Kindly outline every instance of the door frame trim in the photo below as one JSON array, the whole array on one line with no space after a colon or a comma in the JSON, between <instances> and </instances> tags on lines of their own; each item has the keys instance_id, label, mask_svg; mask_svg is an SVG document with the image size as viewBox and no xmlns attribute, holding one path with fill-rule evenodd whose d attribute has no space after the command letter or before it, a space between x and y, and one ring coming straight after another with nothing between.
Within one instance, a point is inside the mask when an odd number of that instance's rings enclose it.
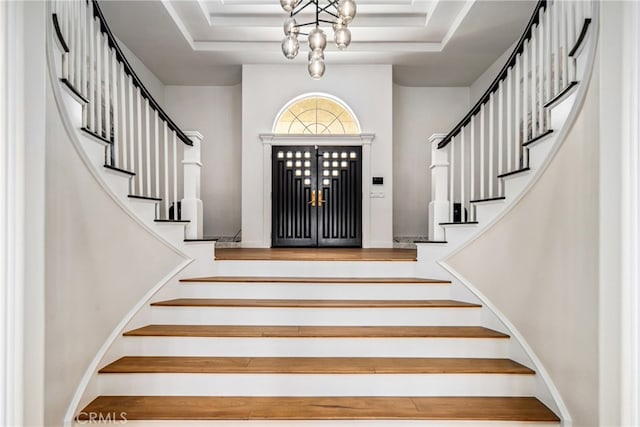
<instances>
[{"instance_id":1,"label":"door frame trim","mask_svg":"<svg viewBox=\"0 0 640 427\"><path fill-rule=\"evenodd\" d=\"M263 247L271 247L272 215L271 196L272 188L272 145L297 145L332 146L362 146L362 248L371 248L371 206L370 201L371 171L371 145L376 135L372 133L364 133L353 135L305 135L262 133L258 135L263 145Z\"/></svg>"}]
</instances>

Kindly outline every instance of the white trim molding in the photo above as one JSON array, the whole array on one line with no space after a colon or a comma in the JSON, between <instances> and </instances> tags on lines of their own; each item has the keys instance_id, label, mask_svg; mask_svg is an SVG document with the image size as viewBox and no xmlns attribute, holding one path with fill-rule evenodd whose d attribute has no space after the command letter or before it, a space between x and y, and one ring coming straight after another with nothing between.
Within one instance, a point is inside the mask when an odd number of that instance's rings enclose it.
<instances>
[{"instance_id":1,"label":"white trim molding","mask_svg":"<svg viewBox=\"0 0 640 427\"><path fill-rule=\"evenodd\" d=\"M355 135L300 135L263 133L258 135L263 145L263 241L258 245L265 247L271 247L271 231L272 217L271 213L272 151L273 145L345 146L362 146L362 248L370 248L374 244L371 240L371 205L370 201L371 169L371 145L375 137L375 133L363 133ZM256 247L256 242L244 243Z\"/></svg>"}]
</instances>

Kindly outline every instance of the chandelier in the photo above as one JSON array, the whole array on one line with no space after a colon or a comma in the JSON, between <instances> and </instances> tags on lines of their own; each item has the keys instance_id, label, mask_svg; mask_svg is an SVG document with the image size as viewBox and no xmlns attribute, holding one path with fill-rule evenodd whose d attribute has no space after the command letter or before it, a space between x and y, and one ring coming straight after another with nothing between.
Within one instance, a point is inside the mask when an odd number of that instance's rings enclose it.
<instances>
[{"instance_id":1,"label":"chandelier","mask_svg":"<svg viewBox=\"0 0 640 427\"><path fill-rule=\"evenodd\" d=\"M339 50L347 49L351 41L351 33L348 26L353 20L356 14L356 5L355 0L328 0L326 5L320 6L320 0L280 0L281 5L285 12L289 13L289 17L284 21L284 29L285 37L282 42L282 50L286 58L293 59L297 56L300 46L298 35L306 35L308 39L309 50L308 57L308 71L312 78L319 79L323 76L325 71L324 56L324 51L327 45L327 37L325 33L320 27L320 23L332 24L334 34L334 41ZM315 5L315 19L309 22L298 24L294 17L311 5ZM308 33L301 32L301 28L314 26Z\"/></svg>"}]
</instances>

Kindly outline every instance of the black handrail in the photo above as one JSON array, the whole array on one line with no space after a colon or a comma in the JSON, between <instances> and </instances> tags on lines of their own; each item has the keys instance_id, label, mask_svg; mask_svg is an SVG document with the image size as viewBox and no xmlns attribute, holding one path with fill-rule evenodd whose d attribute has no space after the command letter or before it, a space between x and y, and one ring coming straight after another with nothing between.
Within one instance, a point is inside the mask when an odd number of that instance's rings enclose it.
<instances>
[{"instance_id":1,"label":"black handrail","mask_svg":"<svg viewBox=\"0 0 640 427\"><path fill-rule=\"evenodd\" d=\"M131 76L134 85L139 88L142 96L148 100L150 107L156 111L161 118L165 121L170 129L175 132L179 139L183 141L187 145L191 146L194 144L190 139L171 119L155 100L139 78L125 57L108 25L104 16L100 8L97 0L91 0L94 7L94 14L99 20L102 33L107 35L109 46L114 49L117 59L123 64L125 73Z\"/></svg>"},{"instance_id":2,"label":"black handrail","mask_svg":"<svg viewBox=\"0 0 640 427\"><path fill-rule=\"evenodd\" d=\"M446 147L453 138L458 134L460 130L470 122L472 117L476 115L481 109L482 105L488 102L492 93L497 91L500 82L506 78L509 69L515 65L517 56L523 52L525 42L531 38L533 27L539 22L540 10L546 8L547 0L539 0L525 30L512 53L506 63L488 89L468 113L445 137L438 145L438 150Z\"/></svg>"}]
</instances>

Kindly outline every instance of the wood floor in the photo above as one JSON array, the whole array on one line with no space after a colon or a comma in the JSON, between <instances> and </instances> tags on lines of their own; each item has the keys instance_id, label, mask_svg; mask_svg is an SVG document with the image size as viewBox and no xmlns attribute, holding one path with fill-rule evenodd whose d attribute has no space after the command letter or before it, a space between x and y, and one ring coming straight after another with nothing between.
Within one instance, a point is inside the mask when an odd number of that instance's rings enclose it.
<instances>
[{"instance_id":1,"label":"wood floor","mask_svg":"<svg viewBox=\"0 0 640 427\"><path fill-rule=\"evenodd\" d=\"M538 400L531 397L220 397L140 396L101 396L89 404L78 417L78 421L86 421L89 413L114 414L126 413L126 420L314 420L474 420L559 422L558 417Z\"/></svg>"},{"instance_id":2,"label":"wood floor","mask_svg":"<svg viewBox=\"0 0 640 427\"><path fill-rule=\"evenodd\" d=\"M533 375L534 371L514 361L506 359L460 358L386 358L322 357L133 357L123 357L101 369L100 373L238 373L249 374L253 373L266 374L443 374L508 374Z\"/></svg>"},{"instance_id":3,"label":"wood floor","mask_svg":"<svg viewBox=\"0 0 640 427\"><path fill-rule=\"evenodd\" d=\"M492 338L510 338L506 334L482 327L474 326L225 326L203 325L148 325L137 329L125 332L124 336L205 337L252 337L289 338Z\"/></svg>"},{"instance_id":4,"label":"wood floor","mask_svg":"<svg viewBox=\"0 0 640 427\"><path fill-rule=\"evenodd\" d=\"M221 248L215 250L215 258L219 261L237 260L238 261L256 260L275 261L370 261L393 262L415 262L417 259L417 251L414 249L377 249L373 248L369 249L349 248L280 248L264 249L242 248Z\"/></svg>"}]
</instances>

